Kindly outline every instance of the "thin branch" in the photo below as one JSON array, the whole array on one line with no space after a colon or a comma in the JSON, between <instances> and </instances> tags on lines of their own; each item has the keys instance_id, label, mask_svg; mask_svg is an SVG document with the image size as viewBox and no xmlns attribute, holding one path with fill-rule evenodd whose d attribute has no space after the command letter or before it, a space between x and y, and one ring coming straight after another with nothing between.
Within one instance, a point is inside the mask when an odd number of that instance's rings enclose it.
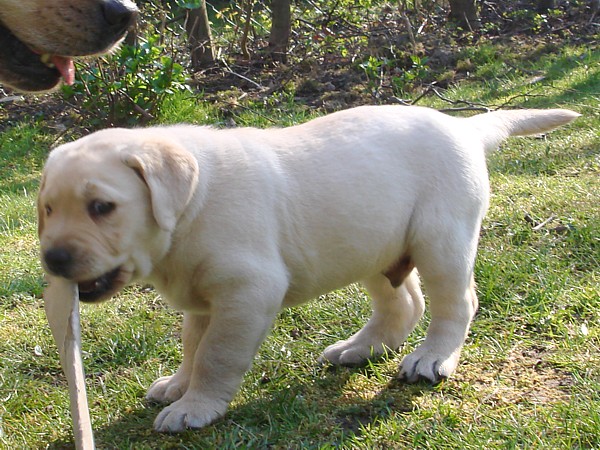
<instances>
[{"instance_id":1,"label":"thin branch","mask_svg":"<svg viewBox=\"0 0 600 450\"><path fill-rule=\"evenodd\" d=\"M412 30L412 25L407 15L403 13L402 16L401 16L405 24L409 38L413 47L413 49L416 49L417 44L416 43L415 37Z\"/></svg>"},{"instance_id":2,"label":"thin branch","mask_svg":"<svg viewBox=\"0 0 600 450\"><path fill-rule=\"evenodd\" d=\"M259 89L262 90L266 89L265 87L245 76L235 72L231 69L224 59L221 61L225 66L225 72L226 72L233 75L238 77L252 84Z\"/></svg>"},{"instance_id":3,"label":"thin branch","mask_svg":"<svg viewBox=\"0 0 600 450\"><path fill-rule=\"evenodd\" d=\"M242 37L240 43L241 50L243 55L245 59L250 60L250 54L248 50L248 44L247 46L249 31L250 31L252 16L253 4L253 0L246 0L245 11L244 10L245 18L245 22L243 30Z\"/></svg>"}]
</instances>

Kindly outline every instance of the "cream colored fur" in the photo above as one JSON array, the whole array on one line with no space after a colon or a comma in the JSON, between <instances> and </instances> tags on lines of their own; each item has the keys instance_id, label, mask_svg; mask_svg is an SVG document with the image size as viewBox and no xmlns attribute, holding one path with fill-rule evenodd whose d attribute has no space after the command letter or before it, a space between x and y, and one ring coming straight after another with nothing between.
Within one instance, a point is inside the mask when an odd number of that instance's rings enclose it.
<instances>
[{"instance_id":1,"label":"cream colored fur","mask_svg":"<svg viewBox=\"0 0 600 450\"><path fill-rule=\"evenodd\" d=\"M41 255L50 276L64 276L83 285L118 267L118 277L100 300L136 280L152 283L173 307L184 311L182 365L173 376L157 379L147 392L148 400L170 403L156 418L155 428L160 431L178 431L205 426L224 414L279 310L361 280L373 299L373 316L358 334L327 347L323 357L335 364L358 364L388 348L398 349L420 319L425 307L416 267L430 297L431 321L424 343L401 361L400 376L409 382L425 379L436 382L453 374L477 304L473 275L479 229L489 201L485 152L510 135L539 133L573 120L578 114L565 110L495 112L470 118L454 118L424 107L368 106L343 111L290 128L218 130L206 127L176 126L131 130L115 129L101 131L54 150L48 159L39 196ZM55 249L71 256L67 268L57 264ZM100 205L112 205L105 213L97 214ZM49 258L56 269L48 268Z\"/></svg>"}]
</instances>

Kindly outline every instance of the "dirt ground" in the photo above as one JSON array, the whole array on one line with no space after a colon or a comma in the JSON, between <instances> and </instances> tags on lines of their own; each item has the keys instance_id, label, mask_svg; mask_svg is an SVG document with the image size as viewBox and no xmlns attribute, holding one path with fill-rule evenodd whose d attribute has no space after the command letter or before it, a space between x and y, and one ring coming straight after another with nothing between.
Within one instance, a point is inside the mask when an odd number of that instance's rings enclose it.
<instances>
[{"instance_id":1,"label":"dirt ground","mask_svg":"<svg viewBox=\"0 0 600 450\"><path fill-rule=\"evenodd\" d=\"M472 76L473 62L463 56L463 48L484 43L503 48L495 57L506 59L507 63L530 60L545 54L559 52L562 43L587 44L598 49L597 37L600 27L600 16L592 10L592 3L565 4L552 14L543 15L529 14L517 19L509 11L510 6L484 2L481 14L483 29L474 31L460 31L448 25L445 16L412 12L402 15L392 10L383 10L380 16L366 27L322 27L318 32L304 30L302 21L298 21L292 37L293 47L287 63L274 63L261 55L264 42L256 41L249 61L234 53L220 60L215 67L192 74L192 87L205 101L218 104L226 115L239 99L260 100L279 92L293 92L295 101L332 111L369 103L403 103L393 80L415 69L415 60L427 67L404 84L403 94L413 99L428 93L431 86L441 89ZM81 127L89 131L80 107L64 99L60 92L40 95L20 95L0 88L0 132L25 120L36 120L59 133L73 127ZM346 55L339 54L330 42L342 45L347 35L349 39L358 31L365 34L364 45L348 46ZM367 60L366 55L382 60L392 61L391 65L379 69L376 79L358 62ZM313 32L311 42L297 42ZM408 32L407 19L411 25L412 35Z\"/></svg>"}]
</instances>

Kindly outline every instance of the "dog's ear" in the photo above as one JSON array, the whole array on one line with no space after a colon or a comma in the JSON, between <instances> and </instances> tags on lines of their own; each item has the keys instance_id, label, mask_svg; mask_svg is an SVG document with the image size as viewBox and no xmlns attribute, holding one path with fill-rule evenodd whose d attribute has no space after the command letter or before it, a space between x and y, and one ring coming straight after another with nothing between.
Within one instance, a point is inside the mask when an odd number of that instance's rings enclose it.
<instances>
[{"instance_id":1,"label":"dog's ear","mask_svg":"<svg viewBox=\"0 0 600 450\"><path fill-rule=\"evenodd\" d=\"M184 148L176 143L164 140L146 143L136 149L123 150L122 159L125 164L135 170L149 188L153 215L160 228L166 231L172 231L192 197L198 184L199 167L196 158Z\"/></svg>"}]
</instances>

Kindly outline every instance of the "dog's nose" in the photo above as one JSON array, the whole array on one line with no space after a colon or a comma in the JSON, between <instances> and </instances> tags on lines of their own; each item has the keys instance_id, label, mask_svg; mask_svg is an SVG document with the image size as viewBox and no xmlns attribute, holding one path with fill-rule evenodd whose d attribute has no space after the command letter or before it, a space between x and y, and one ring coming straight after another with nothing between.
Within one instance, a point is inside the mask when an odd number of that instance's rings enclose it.
<instances>
[{"instance_id":1,"label":"dog's nose","mask_svg":"<svg viewBox=\"0 0 600 450\"><path fill-rule=\"evenodd\" d=\"M47 250L44 255L44 260L49 271L56 275L67 277L71 268L73 260L71 253L66 249L61 247L58 247Z\"/></svg>"},{"instance_id":2,"label":"dog's nose","mask_svg":"<svg viewBox=\"0 0 600 450\"><path fill-rule=\"evenodd\" d=\"M137 15L137 9L133 3L128 0L108 0L102 3L102 11L105 19L114 33L119 34L125 32L133 23Z\"/></svg>"}]
</instances>

